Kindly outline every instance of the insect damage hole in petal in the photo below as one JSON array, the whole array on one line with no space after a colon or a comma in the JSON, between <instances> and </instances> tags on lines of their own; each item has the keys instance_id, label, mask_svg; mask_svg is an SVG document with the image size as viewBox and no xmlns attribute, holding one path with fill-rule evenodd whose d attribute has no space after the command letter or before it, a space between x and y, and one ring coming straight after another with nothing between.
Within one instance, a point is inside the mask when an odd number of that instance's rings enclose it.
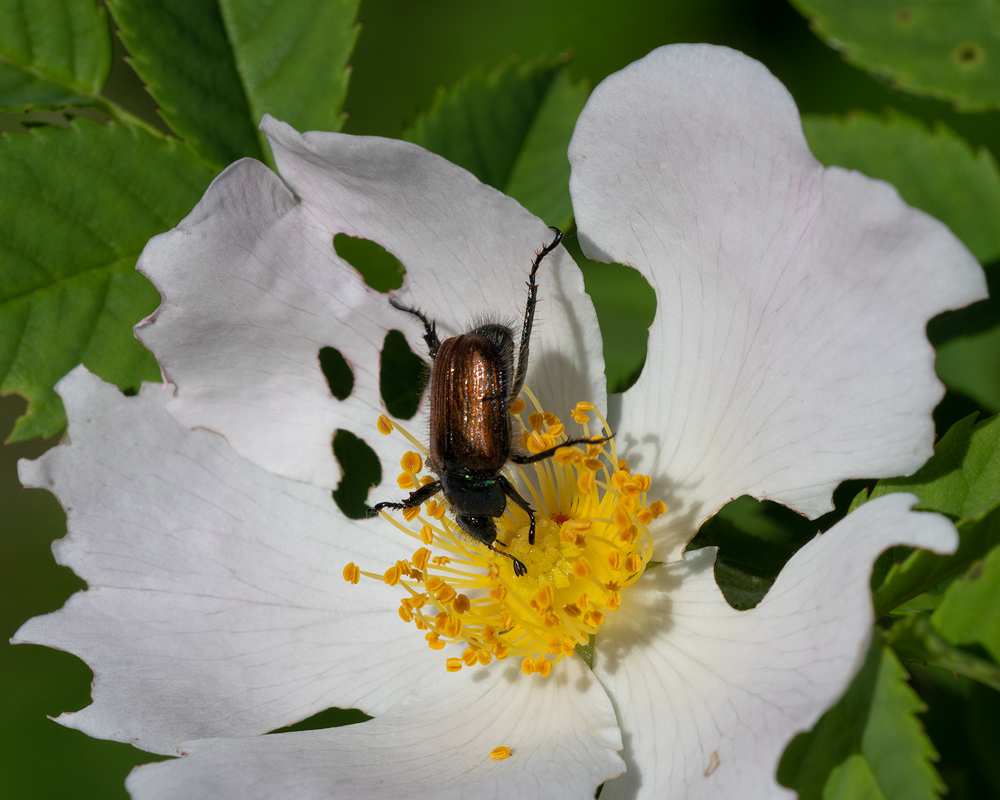
<instances>
[{"instance_id":1,"label":"insect damage hole in petal","mask_svg":"<svg viewBox=\"0 0 1000 800\"><path fill-rule=\"evenodd\" d=\"M335 432L332 442L333 452L341 468L342 477L336 488L332 492L332 496L338 507L350 519L363 519L367 508L366 499L370 490L381 482L382 472L379 457L367 442L347 430L340 429Z\"/></svg>"},{"instance_id":2,"label":"insect damage hole in petal","mask_svg":"<svg viewBox=\"0 0 1000 800\"><path fill-rule=\"evenodd\" d=\"M330 389L332 395L339 400L345 400L350 394L354 385L354 375L349 364L340 351L333 347L325 346L320 349L318 356L321 369Z\"/></svg>"},{"instance_id":3,"label":"insect damage hole in petal","mask_svg":"<svg viewBox=\"0 0 1000 800\"><path fill-rule=\"evenodd\" d=\"M384 340L380 360L379 382L382 399L389 413L397 419L410 419L416 414L428 379L429 371L426 363L411 350L403 333L395 329L388 331Z\"/></svg>"},{"instance_id":4,"label":"insect damage hole in petal","mask_svg":"<svg viewBox=\"0 0 1000 800\"><path fill-rule=\"evenodd\" d=\"M333 246L337 255L357 270L367 285L380 292L384 293L400 288L406 271L400 260L379 244L371 240L340 233L333 237Z\"/></svg>"}]
</instances>

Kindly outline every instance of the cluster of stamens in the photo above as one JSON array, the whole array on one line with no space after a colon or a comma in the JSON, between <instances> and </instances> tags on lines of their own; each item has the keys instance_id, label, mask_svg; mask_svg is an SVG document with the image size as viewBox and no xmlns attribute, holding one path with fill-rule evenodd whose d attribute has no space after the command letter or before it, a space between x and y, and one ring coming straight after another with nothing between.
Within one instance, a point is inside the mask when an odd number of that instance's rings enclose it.
<instances>
[{"instance_id":1,"label":"cluster of stamens","mask_svg":"<svg viewBox=\"0 0 1000 800\"><path fill-rule=\"evenodd\" d=\"M560 448L553 457L525 467L511 465L536 511L535 545L528 544L528 515L511 504L497 521L499 553L473 541L445 514L446 506L436 499L402 512L402 521L384 512L382 516L422 544L409 559L399 560L382 574L365 572L351 562L344 568L344 579L356 584L362 575L406 590L399 607L399 617L421 629L431 649L442 650L448 643L465 643L463 656L445 659L448 671L513 657L520 658L523 673L548 675L555 663L589 643L609 614L620 607L623 588L638 580L651 556L652 542L647 525L667 509L662 501L648 502L649 477L631 473L625 459L618 459L613 439L606 443ZM538 454L567 440L563 425L554 414L542 410L532 394L526 390L536 409L522 426L520 450ZM409 491L435 479L420 475L424 461L418 452L407 452L401 460L400 488ZM608 425L591 403L578 403L571 415L590 439L589 414L595 412L608 436ZM527 566L527 575L515 576L513 560L503 556L505 551ZM379 419L378 429L387 435L397 428L384 416ZM526 406L519 398L510 411L519 418ZM409 433L398 428L418 450L425 451Z\"/></svg>"}]
</instances>

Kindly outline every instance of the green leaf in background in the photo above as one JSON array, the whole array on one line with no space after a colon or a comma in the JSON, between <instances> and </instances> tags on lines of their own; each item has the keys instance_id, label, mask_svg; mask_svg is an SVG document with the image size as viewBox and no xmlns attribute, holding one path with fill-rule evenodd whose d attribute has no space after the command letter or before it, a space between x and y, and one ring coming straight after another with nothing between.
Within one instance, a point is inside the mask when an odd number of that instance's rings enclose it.
<instances>
[{"instance_id":1,"label":"green leaf in background","mask_svg":"<svg viewBox=\"0 0 1000 800\"><path fill-rule=\"evenodd\" d=\"M220 168L243 156L265 159L264 139L257 129L263 113L271 113L301 130L339 128L348 75L347 62L358 32L355 23L357 0L314 0L292 3L272 3L259 0L226 0L221 5L207 0L109 0L122 40L132 53L132 65L148 86L168 124L210 163Z\"/></svg>"},{"instance_id":2,"label":"green leaf in background","mask_svg":"<svg viewBox=\"0 0 1000 800\"><path fill-rule=\"evenodd\" d=\"M955 581L949 586L931 620L934 627L953 643L960 645L982 645L996 662L1000 664L1000 547L994 547L985 559L974 564L963 577Z\"/></svg>"},{"instance_id":3,"label":"green leaf in background","mask_svg":"<svg viewBox=\"0 0 1000 800\"><path fill-rule=\"evenodd\" d=\"M341 111L347 91L349 75L348 64L360 28L355 21L360 0L297 0L293 2L274 2L270 0L219 0L236 64L249 105L251 120L255 125L266 112L302 130L337 131L345 119Z\"/></svg>"},{"instance_id":4,"label":"green leaf in background","mask_svg":"<svg viewBox=\"0 0 1000 800\"><path fill-rule=\"evenodd\" d=\"M953 426L937 443L933 457L913 476L879 481L867 497L862 492L852 505L852 509L869 499L900 491L911 492L919 497L918 509L944 513L955 521L960 537L959 547L955 555L945 556L922 550L915 550L900 563L892 566L876 591L875 604L877 616L882 616L946 579L958 575L1000 542L1000 417L993 417L976 424L974 414Z\"/></svg>"},{"instance_id":5,"label":"green leaf in background","mask_svg":"<svg viewBox=\"0 0 1000 800\"><path fill-rule=\"evenodd\" d=\"M404 137L467 169L484 182L512 196L545 221L560 228L568 227L572 218L572 210L568 193L569 169L567 150L575 123L589 93L584 84L572 84L563 64L545 58L523 65L511 60L486 76L481 69L475 70L452 89L440 90L430 111L418 118Z\"/></svg>"},{"instance_id":6,"label":"green leaf in background","mask_svg":"<svg viewBox=\"0 0 1000 800\"><path fill-rule=\"evenodd\" d=\"M997 0L897 0L792 0L793 4L809 19L812 26L829 45L841 51L850 63L888 78L900 88L954 102L962 110L982 110L1000 107L1000 5Z\"/></svg>"},{"instance_id":7,"label":"green leaf in background","mask_svg":"<svg viewBox=\"0 0 1000 800\"><path fill-rule=\"evenodd\" d=\"M890 649L883 644L881 635L877 634L864 664L842 700L825 714L811 731L797 736L788 747L778 768L778 779L782 784L798 791L800 800L830 800L834 798L884 798L888 800L937 800L944 786L932 763L938 756L915 714L925 710L922 702L907 684L907 673Z\"/></svg>"},{"instance_id":8,"label":"green leaf in background","mask_svg":"<svg viewBox=\"0 0 1000 800\"><path fill-rule=\"evenodd\" d=\"M910 663L940 668L954 675L962 675L1000 692L1000 667L993 661L956 646L937 630L926 615L916 613L897 620L886 634L886 640L901 659Z\"/></svg>"},{"instance_id":9,"label":"green leaf in background","mask_svg":"<svg viewBox=\"0 0 1000 800\"><path fill-rule=\"evenodd\" d=\"M91 103L108 75L111 59L111 41L104 9L94 0L0 0L0 109L10 111L33 110Z\"/></svg>"},{"instance_id":10,"label":"green leaf in background","mask_svg":"<svg viewBox=\"0 0 1000 800\"><path fill-rule=\"evenodd\" d=\"M158 305L157 291L133 267L148 238L174 226L200 198L212 176L178 141L160 139L139 129L76 118L69 129L43 127L26 134L5 134L0 144L0 269L6 275L0 291L0 394L17 392L29 400L28 413L17 421L11 441L53 435L65 425L62 405L52 388L55 382L78 363L125 389L136 389L141 380L159 380L159 371L151 355L133 337L131 327Z\"/></svg>"},{"instance_id":11,"label":"green leaf in background","mask_svg":"<svg viewBox=\"0 0 1000 800\"><path fill-rule=\"evenodd\" d=\"M219 8L213 0L109 0L109 5L122 41L131 53L130 62L160 107L160 113L173 130L190 144L208 163L220 168L244 156L263 158L255 122L251 117L248 100L241 82Z\"/></svg>"},{"instance_id":12,"label":"green leaf in background","mask_svg":"<svg viewBox=\"0 0 1000 800\"><path fill-rule=\"evenodd\" d=\"M906 202L930 214L947 224L982 263L990 263L1000 257L1000 171L992 154L985 149L975 150L956 133L939 123L932 130L920 121L895 111L887 111L884 117L866 112L853 112L845 117L805 116L803 125L811 150L824 165L835 165L859 171L894 184Z\"/></svg>"}]
</instances>

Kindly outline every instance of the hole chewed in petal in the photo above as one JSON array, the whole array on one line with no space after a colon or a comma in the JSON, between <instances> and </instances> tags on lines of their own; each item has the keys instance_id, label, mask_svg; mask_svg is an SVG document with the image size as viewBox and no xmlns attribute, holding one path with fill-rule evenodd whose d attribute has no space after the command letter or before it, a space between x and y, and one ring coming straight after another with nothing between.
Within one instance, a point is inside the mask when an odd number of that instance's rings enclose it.
<instances>
[{"instance_id":1,"label":"hole chewed in petal","mask_svg":"<svg viewBox=\"0 0 1000 800\"><path fill-rule=\"evenodd\" d=\"M350 366L339 350L328 346L320 349L318 357L321 369L327 381L332 395L339 400L345 400L350 394L354 385L354 376Z\"/></svg>"},{"instance_id":2,"label":"hole chewed in petal","mask_svg":"<svg viewBox=\"0 0 1000 800\"><path fill-rule=\"evenodd\" d=\"M373 241L349 236L341 233L336 235L333 240L333 246L337 255L346 261L359 272L367 285L380 292L384 293L400 288L405 270L401 262L384 248Z\"/></svg>"},{"instance_id":3,"label":"hole chewed in petal","mask_svg":"<svg viewBox=\"0 0 1000 800\"><path fill-rule=\"evenodd\" d=\"M378 457L368 444L347 430L337 430L333 438L332 443L333 452L342 470L342 478L332 495L339 509L350 519L361 519L365 517L367 496L370 489L381 482L381 466Z\"/></svg>"},{"instance_id":4,"label":"hole chewed in petal","mask_svg":"<svg viewBox=\"0 0 1000 800\"><path fill-rule=\"evenodd\" d=\"M415 415L425 388L429 375L428 365L409 348L405 337L399 330L390 330L384 340L380 363L380 392L387 409L392 416L398 419L410 419Z\"/></svg>"},{"instance_id":5,"label":"hole chewed in petal","mask_svg":"<svg viewBox=\"0 0 1000 800\"><path fill-rule=\"evenodd\" d=\"M269 732L271 734L299 731L327 729L362 723L373 718L358 709L346 709L331 707L298 722Z\"/></svg>"}]
</instances>

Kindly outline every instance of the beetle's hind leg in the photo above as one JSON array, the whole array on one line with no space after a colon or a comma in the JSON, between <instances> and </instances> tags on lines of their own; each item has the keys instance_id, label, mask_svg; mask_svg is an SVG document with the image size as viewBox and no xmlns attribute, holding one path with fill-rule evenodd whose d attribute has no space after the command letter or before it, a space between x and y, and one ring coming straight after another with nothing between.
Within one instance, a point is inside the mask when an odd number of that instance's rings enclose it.
<instances>
[{"instance_id":1,"label":"beetle's hind leg","mask_svg":"<svg viewBox=\"0 0 1000 800\"><path fill-rule=\"evenodd\" d=\"M412 492L407 499L401 502L381 502L372 507L366 509L366 517L372 517L376 515L384 509L391 509L396 510L414 508L419 506L442 490L441 481L433 481Z\"/></svg>"},{"instance_id":2,"label":"beetle's hind leg","mask_svg":"<svg viewBox=\"0 0 1000 800\"><path fill-rule=\"evenodd\" d=\"M389 298L390 304L395 308L415 316L423 323L425 332L423 337L428 347L429 356L433 359L435 358L440 346L440 342L436 330L436 322L428 319L426 315L416 307L404 305L393 296Z\"/></svg>"}]
</instances>

